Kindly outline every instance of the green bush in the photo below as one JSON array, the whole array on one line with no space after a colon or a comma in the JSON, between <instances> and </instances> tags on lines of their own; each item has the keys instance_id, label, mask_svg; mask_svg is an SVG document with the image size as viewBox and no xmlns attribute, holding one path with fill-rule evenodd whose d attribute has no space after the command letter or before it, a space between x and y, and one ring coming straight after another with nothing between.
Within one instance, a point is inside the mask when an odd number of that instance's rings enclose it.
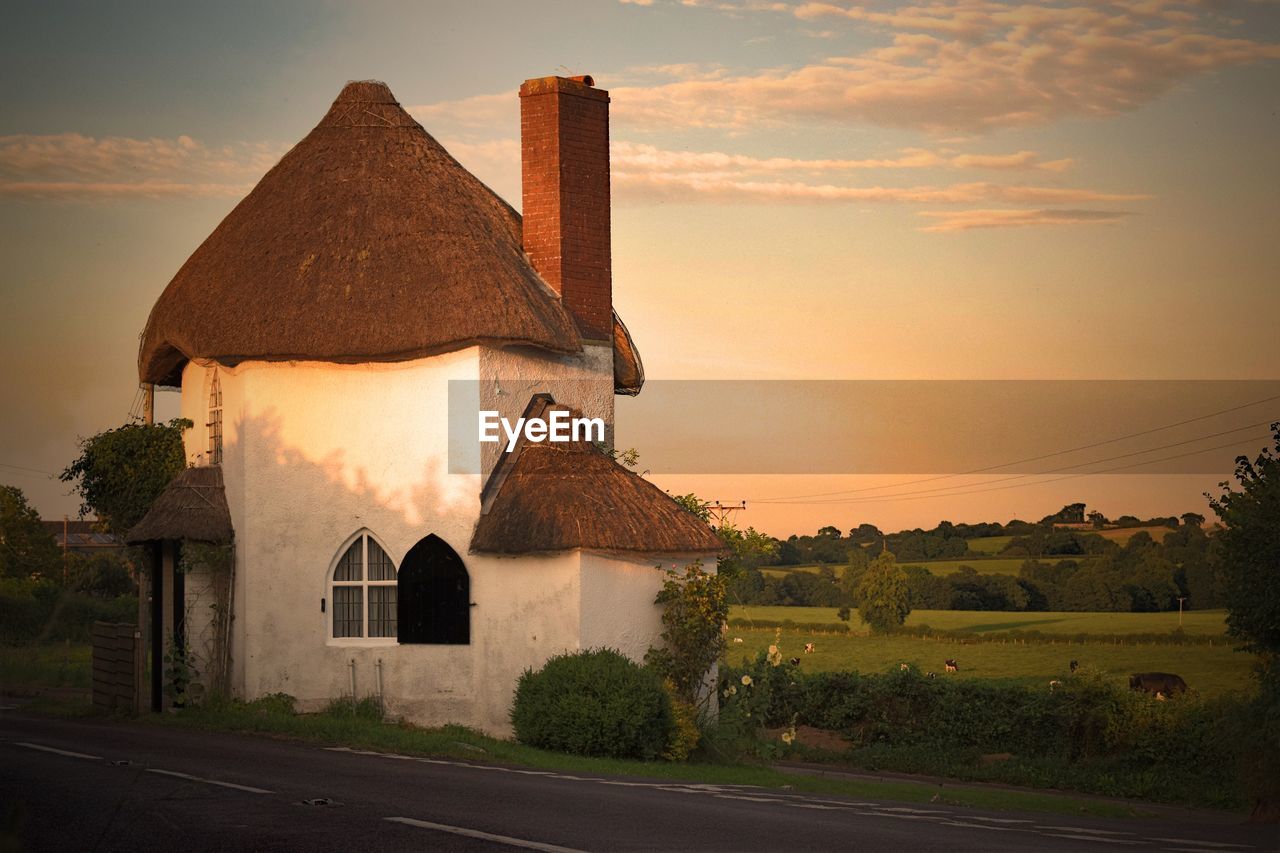
<instances>
[{"instance_id":1,"label":"green bush","mask_svg":"<svg viewBox=\"0 0 1280 853\"><path fill-rule=\"evenodd\" d=\"M658 676L611 649L596 649L552 657L540 671L525 670L518 682L511 717L518 741L536 747L582 755L635 758L649 760L664 756L677 734L670 697Z\"/></svg>"},{"instance_id":2,"label":"green bush","mask_svg":"<svg viewBox=\"0 0 1280 853\"><path fill-rule=\"evenodd\" d=\"M137 623L137 599L131 596L103 599L82 592L68 591L48 580L0 579L0 645L26 645L38 642L65 640L84 642L90 639L93 621Z\"/></svg>"},{"instance_id":3,"label":"green bush","mask_svg":"<svg viewBox=\"0 0 1280 853\"><path fill-rule=\"evenodd\" d=\"M880 674L849 672L808 673L785 662L774 666L763 653L751 664L720 669L721 724L757 733L797 722L846 735L852 760L870 768L955 775L1016 783L1070 787L1091 792L1215 806L1239 806L1261 783L1238 769L1242 758L1267 752L1263 726L1246 723L1257 702L1233 696L1211 699L1190 695L1162 702L1109 681L1085 667L1050 690L968 679L926 678L913 668ZM1013 753L1015 760L988 767L977 762L982 753ZM768 745L756 745L754 752L768 754Z\"/></svg>"}]
</instances>

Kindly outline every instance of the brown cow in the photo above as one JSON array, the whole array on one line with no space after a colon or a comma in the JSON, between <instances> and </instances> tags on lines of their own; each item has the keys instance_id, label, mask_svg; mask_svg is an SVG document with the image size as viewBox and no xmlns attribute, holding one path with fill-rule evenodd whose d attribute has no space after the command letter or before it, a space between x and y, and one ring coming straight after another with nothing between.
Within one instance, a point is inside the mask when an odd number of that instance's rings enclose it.
<instances>
[{"instance_id":1,"label":"brown cow","mask_svg":"<svg viewBox=\"0 0 1280 853\"><path fill-rule=\"evenodd\" d=\"M1161 672L1133 673L1128 680L1130 689L1144 691L1160 698L1168 697L1187 692L1188 686L1179 675Z\"/></svg>"}]
</instances>

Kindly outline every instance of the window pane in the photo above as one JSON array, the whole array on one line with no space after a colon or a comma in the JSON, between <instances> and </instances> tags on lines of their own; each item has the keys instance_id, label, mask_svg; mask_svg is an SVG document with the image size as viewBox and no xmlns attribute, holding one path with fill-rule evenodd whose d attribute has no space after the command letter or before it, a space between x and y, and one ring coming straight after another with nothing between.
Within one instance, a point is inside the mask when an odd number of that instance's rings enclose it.
<instances>
[{"instance_id":1,"label":"window pane","mask_svg":"<svg viewBox=\"0 0 1280 853\"><path fill-rule=\"evenodd\" d=\"M350 547L339 561L335 569L334 581L359 581L363 579L362 568L362 537L359 537Z\"/></svg>"},{"instance_id":2,"label":"window pane","mask_svg":"<svg viewBox=\"0 0 1280 853\"><path fill-rule=\"evenodd\" d=\"M369 637L395 637L397 633L397 625L396 618L397 614L396 597L397 590L395 586L369 586Z\"/></svg>"},{"instance_id":3,"label":"window pane","mask_svg":"<svg viewBox=\"0 0 1280 853\"><path fill-rule=\"evenodd\" d=\"M363 605L362 587L342 587L334 586L333 591L333 637L362 637Z\"/></svg>"},{"instance_id":4,"label":"window pane","mask_svg":"<svg viewBox=\"0 0 1280 853\"><path fill-rule=\"evenodd\" d=\"M389 580L396 580L396 570L394 564L390 558L373 539L369 537L368 544L368 579L372 581Z\"/></svg>"}]
</instances>

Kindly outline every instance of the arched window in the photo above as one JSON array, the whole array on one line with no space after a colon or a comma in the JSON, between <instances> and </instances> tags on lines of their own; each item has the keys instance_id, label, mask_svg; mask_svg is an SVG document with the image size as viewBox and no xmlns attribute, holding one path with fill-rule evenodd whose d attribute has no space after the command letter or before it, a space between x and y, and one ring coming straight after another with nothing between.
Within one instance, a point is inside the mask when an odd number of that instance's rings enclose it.
<instances>
[{"instance_id":1,"label":"arched window","mask_svg":"<svg viewBox=\"0 0 1280 853\"><path fill-rule=\"evenodd\" d=\"M366 531L362 531L348 544L333 566L331 587L332 613L332 638L393 638L397 636L397 572L393 561L375 539Z\"/></svg>"},{"instance_id":2,"label":"arched window","mask_svg":"<svg viewBox=\"0 0 1280 853\"><path fill-rule=\"evenodd\" d=\"M461 559L453 549L435 534L431 534L418 542L405 557L399 573L399 599L398 604L399 642L403 644L470 644L470 607L469 576Z\"/></svg>"},{"instance_id":3,"label":"arched window","mask_svg":"<svg viewBox=\"0 0 1280 853\"><path fill-rule=\"evenodd\" d=\"M214 368L210 385L207 428L208 440L208 462L212 465L221 465L223 450L223 439L222 428L223 424L222 393L217 369Z\"/></svg>"}]
</instances>

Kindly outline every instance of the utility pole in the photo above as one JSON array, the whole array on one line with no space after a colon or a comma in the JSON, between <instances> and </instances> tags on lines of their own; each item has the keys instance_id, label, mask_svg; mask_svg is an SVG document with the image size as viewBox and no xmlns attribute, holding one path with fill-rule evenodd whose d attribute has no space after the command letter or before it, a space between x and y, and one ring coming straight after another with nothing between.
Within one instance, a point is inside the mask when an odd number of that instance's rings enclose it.
<instances>
[{"instance_id":1,"label":"utility pole","mask_svg":"<svg viewBox=\"0 0 1280 853\"><path fill-rule=\"evenodd\" d=\"M713 501L703 504L703 507L708 510L715 522L715 527L722 527L727 522L731 521L733 513L746 509L746 501L741 501L735 504L725 504L718 501Z\"/></svg>"}]
</instances>

